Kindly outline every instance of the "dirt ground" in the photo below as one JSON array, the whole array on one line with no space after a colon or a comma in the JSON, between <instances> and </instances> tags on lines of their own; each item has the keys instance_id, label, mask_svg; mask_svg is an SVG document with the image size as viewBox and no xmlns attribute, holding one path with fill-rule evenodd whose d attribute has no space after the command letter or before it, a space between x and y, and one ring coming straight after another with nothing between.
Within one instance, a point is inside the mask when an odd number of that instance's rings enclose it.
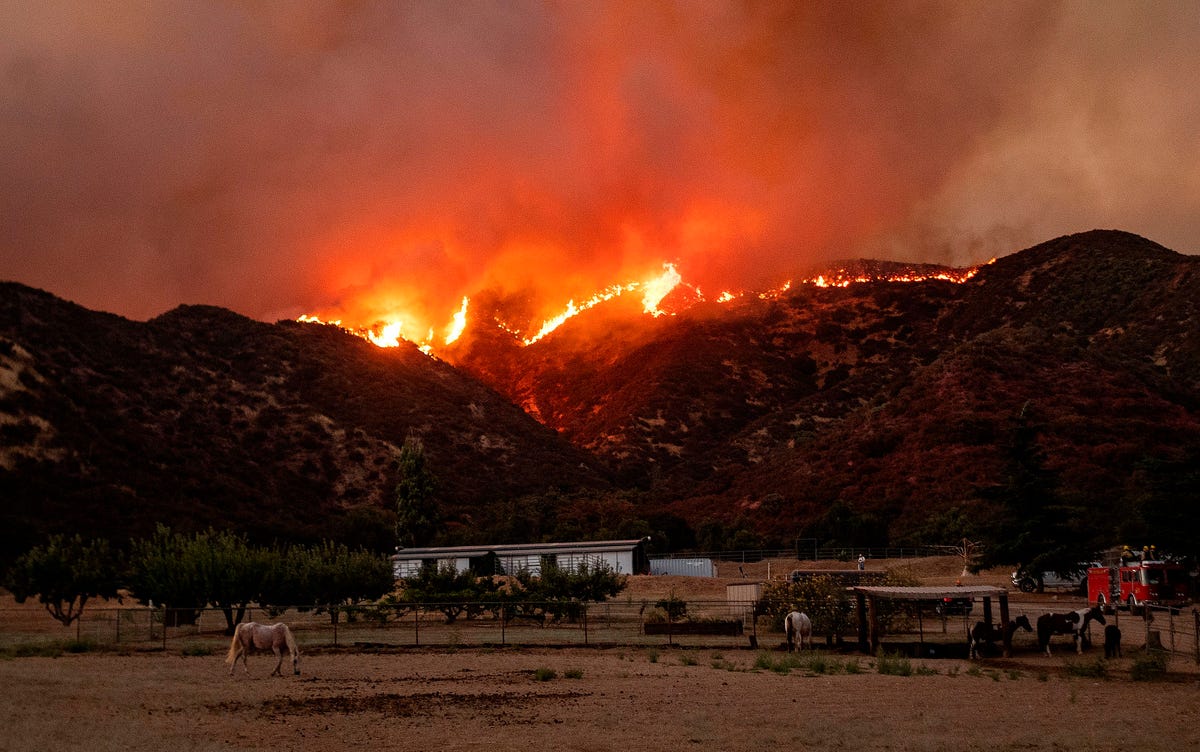
<instances>
[{"instance_id":1,"label":"dirt ground","mask_svg":"<svg viewBox=\"0 0 1200 752\"><path fill-rule=\"evenodd\" d=\"M1129 670L1138 651L1105 662L1104 676L1088 675L1098 664L1098 648L1078 659L1063 648L1051 659L1026 649L1010 660L911 659L911 675L884 675L873 656L817 651L788 669L781 666L787 655L775 649L642 648L411 648L378 653L312 648L301 658L301 676L271 677L272 656L252 656L248 675L229 676L221 652L190 656L172 652L103 652L0 660L0 750L318 750L345 749L402 750L759 750L777 747L800 750L1172 750L1200 748L1200 673L1192 659L1172 657L1166 679L1134 683ZM683 598L721 597L728 579L645 578L630 581L636 597L661 597L664 588ZM927 585L960 576L944 563L925 562ZM1001 584L1002 572L969 583ZM1012 595L1050 601L1058 596Z\"/></svg>"},{"instance_id":2,"label":"dirt ground","mask_svg":"<svg viewBox=\"0 0 1200 752\"><path fill-rule=\"evenodd\" d=\"M801 667L785 673L756 667L759 651L571 649L405 651L387 654L319 653L303 657L301 676L269 677L273 657L252 658L249 675L229 677L221 655L186 657L165 654L91 655L0 660L0 748L7 750L437 750L758 750L782 747L797 750L1177 750L1200 747L1200 686L1193 675L1152 683L1133 683L1127 677L1081 678L1063 671L1063 659L1041 666L1009 662L917 661L914 676L879 675L868 657L859 658L860 673L819 674Z\"/></svg>"}]
</instances>

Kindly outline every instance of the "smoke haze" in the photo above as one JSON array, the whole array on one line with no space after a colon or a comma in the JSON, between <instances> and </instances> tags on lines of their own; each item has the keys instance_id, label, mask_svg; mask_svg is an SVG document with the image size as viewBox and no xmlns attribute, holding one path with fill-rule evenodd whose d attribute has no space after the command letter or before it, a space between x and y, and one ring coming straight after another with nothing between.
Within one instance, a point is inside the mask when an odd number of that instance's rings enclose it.
<instances>
[{"instance_id":1,"label":"smoke haze","mask_svg":"<svg viewBox=\"0 0 1200 752\"><path fill-rule=\"evenodd\" d=\"M773 283L813 262L859 256L968 265L1063 234L1098 227L1128 229L1179 251L1193 252L1200 230L1200 102L1193 79L1200 36L1200 5L1193 3L1004 3L602 2L173 1L106 3L0 1L0 277L38 286L87 306L145 319L182 303L213 303L268 321L314 311L366 320L396 314L439 327L474 291L523 296L547 312L603 286L657 274L668 260L704 292Z\"/></svg>"}]
</instances>

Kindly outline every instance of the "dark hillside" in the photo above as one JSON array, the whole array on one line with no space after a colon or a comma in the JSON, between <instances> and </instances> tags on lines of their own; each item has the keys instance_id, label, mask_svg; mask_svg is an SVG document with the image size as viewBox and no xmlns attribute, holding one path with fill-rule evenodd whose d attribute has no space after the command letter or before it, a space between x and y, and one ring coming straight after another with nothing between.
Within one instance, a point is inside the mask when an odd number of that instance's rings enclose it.
<instances>
[{"instance_id":1,"label":"dark hillside","mask_svg":"<svg viewBox=\"0 0 1200 752\"><path fill-rule=\"evenodd\" d=\"M390 535L389 515L397 451L410 431L422 437L449 509L460 509L542 489L604 486L590 460L487 388L411 347L383 350L331 327L285 323L270 326L215 307L185 306L143 324L89 311L19 285L5 285L0 310L0 422L4 435L0 482L5 500L3 526L10 543L56 529L88 529L118 538L145 533L159 521L183 528L233 526L259 539L337 537L375 543Z\"/></svg>"},{"instance_id":2,"label":"dark hillside","mask_svg":"<svg viewBox=\"0 0 1200 752\"><path fill-rule=\"evenodd\" d=\"M640 525L673 530L675 540L703 539L705 546L789 546L799 536L853 545L951 542L984 526L1014 484L1014 458L1032 455L1078 534L1106 545L1154 534L1157 544L1200 551L1200 316L1200 261L1125 232L1097 231L1060 238L997 260L968 281L886 282L896 272L938 273L937 269L863 261L829 272L873 280L842 287L797 286L786 292L713 303L678 302L676 316L649 317L633 299L616 299L586 311L528 347L495 323L507 315L498 297L438 361L409 346L383 350L334 328L285 322L269 326L214 307L185 306L144 324L93 312L19 285L0 285L0 542L8 554L47 530L84 529L120 535L145 533L159 520L181 527L234 526L262 539L333 537L385 545L397 450L410 431L423 438L455 524L450 540L640 533Z\"/></svg>"}]
</instances>

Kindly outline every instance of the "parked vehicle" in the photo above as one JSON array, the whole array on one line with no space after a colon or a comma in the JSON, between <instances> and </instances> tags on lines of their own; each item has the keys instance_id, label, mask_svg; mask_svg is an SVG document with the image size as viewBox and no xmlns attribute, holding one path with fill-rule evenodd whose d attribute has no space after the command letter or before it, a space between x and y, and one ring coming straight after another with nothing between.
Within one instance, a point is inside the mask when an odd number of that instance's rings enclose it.
<instances>
[{"instance_id":1,"label":"parked vehicle","mask_svg":"<svg viewBox=\"0 0 1200 752\"><path fill-rule=\"evenodd\" d=\"M934 610L939 616L966 615L970 614L973 608L973 599L969 597L945 597L935 604Z\"/></svg>"},{"instance_id":2,"label":"parked vehicle","mask_svg":"<svg viewBox=\"0 0 1200 752\"><path fill-rule=\"evenodd\" d=\"M1100 566L1099 562L1080 563L1077 573L1068 575L1055 572L1043 572L1042 577L1043 588L1047 590L1065 590L1082 594L1087 592L1088 574L1089 569ZM1038 589L1038 580L1036 574L1022 570L1018 570L1011 573L1011 580L1014 585L1023 592L1033 592Z\"/></svg>"},{"instance_id":3,"label":"parked vehicle","mask_svg":"<svg viewBox=\"0 0 1200 752\"><path fill-rule=\"evenodd\" d=\"M1108 605L1129 607L1131 611L1139 611L1147 604L1156 606L1179 607L1190 603L1188 573L1183 565L1175 562L1152 560L1141 561L1133 560L1117 566L1097 566L1089 569L1087 575L1088 602L1103 606Z\"/></svg>"}]
</instances>

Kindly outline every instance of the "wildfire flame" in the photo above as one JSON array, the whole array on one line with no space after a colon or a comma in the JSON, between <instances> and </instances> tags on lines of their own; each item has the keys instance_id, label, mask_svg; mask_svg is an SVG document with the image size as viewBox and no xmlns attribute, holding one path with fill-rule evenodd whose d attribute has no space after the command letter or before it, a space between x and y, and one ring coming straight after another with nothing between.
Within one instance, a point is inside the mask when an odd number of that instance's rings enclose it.
<instances>
[{"instance_id":1,"label":"wildfire flame","mask_svg":"<svg viewBox=\"0 0 1200 752\"><path fill-rule=\"evenodd\" d=\"M500 320L493 322L500 328L512 334L527 346L533 345L574 317L602 303L626 294L641 291L643 312L654 317L672 314L658 308L664 298L685 282L673 263L662 263L663 272L647 280L610 285L579 304L570 299L562 312L544 321L538 331L530 337L523 336L520 330ZM441 343L435 343L435 331L431 327L423 340L412 339L404 334L403 318L397 317L382 321L370 327L345 327L340 320L323 320L317 316L305 314L298 317L299 322L335 326L368 340L380 347L397 347L402 340L412 342L427 354L432 354L437 346L449 345L458 340L466 328L469 297L464 295L459 309L445 328ZM789 280L777 287L757 294L760 299L769 300L777 299L798 284L822 288L844 288L853 284L874 282L913 283L934 280L963 283L975 277L980 267L958 270L944 270L928 273L913 272L894 274L867 274L840 269L796 282ZM713 301L719 303L729 303L746 295L724 290ZM697 287L690 287L696 301L704 301L705 297Z\"/></svg>"}]
</instances>

